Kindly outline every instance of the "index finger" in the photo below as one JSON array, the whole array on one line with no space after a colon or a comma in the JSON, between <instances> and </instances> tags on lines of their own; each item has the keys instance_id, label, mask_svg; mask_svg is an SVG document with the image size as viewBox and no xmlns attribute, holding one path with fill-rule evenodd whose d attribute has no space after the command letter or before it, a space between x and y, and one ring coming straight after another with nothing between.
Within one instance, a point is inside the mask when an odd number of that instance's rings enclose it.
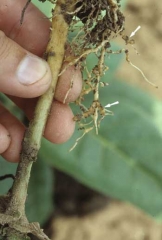
<instances>
[{"instance_id":1,"label":"index finger","mask_svg":"<svg viewBox=\"0 0 162 240\"><path fill-rule=\"evenodd\" d=\"M0 30L2 30L8 37L12 39L24 48L29 51L41 57L44 52L49 39L50 26L50 22L45 16L42 12L40 12L31 2L25 12L23 23L22 26L20 23L21 15L25 5L26 5L27 0L15 0L17 1L9 0L1 0L0 3Z\"/></svg>"}]
</instances>

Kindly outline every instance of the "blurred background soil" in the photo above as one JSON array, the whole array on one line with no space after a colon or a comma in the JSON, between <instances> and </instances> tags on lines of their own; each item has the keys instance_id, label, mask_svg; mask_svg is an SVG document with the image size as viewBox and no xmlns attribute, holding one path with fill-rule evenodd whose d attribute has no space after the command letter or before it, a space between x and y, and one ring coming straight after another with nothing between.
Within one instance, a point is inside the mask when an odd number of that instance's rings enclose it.
<instances>
[{"instance_id":1,"label":"blurred background soil","mask_svg":"<svg viewBox=\"0 0 162 240\"><path fill-rule=\"evenodd\" d=\"M124 61L118 73L119 78L121 78L134 85L140 86L144 90L148 91L155 96L161 99L162 97L162 1L156 0L129 0L125 13L126 21L125 27L126 29L126 34L129 36L131 32L135 30L139 25L141 28L136 34L133 38L135 41L135 48L139 54L136 54L136 52L133 48L129 47L130 57L131 62L142 70L149 80L150 81L158 86L158 90L146 82L138 71L130 66L126 61Z\"/></svg>"},{"instance_id":2,"label":"blurred background soil","mask_svg":"<svg viewBox=\"0 0 162 240\"><path fill-rule=\"evenodd\" d=\"M56 193L56 205L59 207L51 221L50 228L48 226L48 232L50 233L52 240L162 240L162 224L158 224L152 219L140 210L129 204L114 200L109 199L85 188L71 179L67 181L66 176L61 176L61 182L67 183L63 186L57 186ZM150 81L158 85L158 89L154 88L146 82L138 71L131 67L128 63L124 61L117 74L119 78L121 78L133 85L138 86L144 90L149 92L160 99L162 98L162 82L161 78L162 74L162 1L158 0L130 0L125 11L126 21L126 32L129 36L140 24L141 28L136 34L134 38L136 43L134 47L136 48L139 54L137 55L133 48L129 46L130 52L130 60L142 70ZM63 191L64 195L60 195Z\"/></svg>"}]
</instances>

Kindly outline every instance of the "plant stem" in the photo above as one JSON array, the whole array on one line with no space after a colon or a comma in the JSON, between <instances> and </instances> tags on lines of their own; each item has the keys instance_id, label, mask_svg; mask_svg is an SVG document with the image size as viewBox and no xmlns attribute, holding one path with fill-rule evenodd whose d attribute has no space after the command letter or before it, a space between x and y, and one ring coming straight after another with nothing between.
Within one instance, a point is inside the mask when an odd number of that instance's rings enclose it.
<instances>
[{"instance_id":1,"label":"plant stem","mask_svg":"<svg viewBox=\"0 0 162 240\"><path fill-rule=\"evenodd\" d=\"M25 203L27 195L27 192L30 175L31 170L33 162L36 161L38 152L41 144L41 140L50 109L53 99L56 85L58 77L62 64L64 56L65 46L66 41L68 32L68 28L71 20L66 12L69 12L73 10L75 5L75 0L58 0L56 4L55 10L53 11L53 15L51 31L50 40L46 52L47 60L51 70L52 76L52 82L50 87L46 93L39 99L35 110L34 119L30 122L29 127L26 131L22 146L22 150L21 157L17 170L15 180L12 187L10 194L11 194L11 200L7 210L7 214L13 215L14 214L20 214L20 216L25 216Z\"/></svg>"}]
</instances>

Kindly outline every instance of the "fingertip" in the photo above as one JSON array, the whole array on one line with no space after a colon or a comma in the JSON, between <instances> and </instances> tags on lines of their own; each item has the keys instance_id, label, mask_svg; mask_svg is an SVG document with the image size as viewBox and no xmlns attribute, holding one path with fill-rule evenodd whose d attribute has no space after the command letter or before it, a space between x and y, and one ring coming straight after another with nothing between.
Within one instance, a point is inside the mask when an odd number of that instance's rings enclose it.
<instances>
[{"instance_id":1,"label":"fingertip","mask_svg":"<svg viewBox=\"0 0 162 240\"><path fill-rule=\"evenodd\" d=\"M17 68L16 75L19 82L20 83L27 86L37 82L43 78L45 76L49 69L48 64L43 60L42 59L35 56L31 54L26 54L24 58L22 58Z\"/></svg>"},{"instance_id":2,"label":"fingertip","mask_svg":"<svg viewBox=\"0 0 162 240\"><path fill-rule=\"evenodd\" d=\"M17 95L21 98L20 94L23 97L31 98L40 96L41 95L46 92L50 85L52 80L52 76L51 71L47 62L40 58L31 54L26 54L26 56L21 62L18 66L16 73L16 76L21 86L19 86L18 90L21 89L20 93Z\"/></svg>"},{"instance_id":3,"label":"fingertip","mask_svg":"<svg viewBox=\"0 0 162 240\"><path fill-rule=\"evenodd\" d=\"M10 39L5 36L3 32L0 31L0 47L1 45L0 52L0 74L1 72L0 81L0 91L4 93L9 95L13 95L18 97L31 98L37 97L41 95L46 92L50 85L52 79L52 75L49 66L46 61L28 52Z\"/></svg>"},{"instance_id":4,"label":"fingertip","mask_svg":"<svg viewBox=\"0 0 162 240\"><path fill-rule=\"evenodd\" d=\"M55 101L52 106L51 112L49 117L48 120L45 131L45 137L50 141L56 144L60 144L66 142L72 135L75 129L75 123L73 120L73 114L71 109L68 105L59 103Z\"/></svg>"},{"instance_id":5,"label":"fingertip","mask_svg":"<svg viewBox=\"0 0 162 240\"><path fill-rule=\"evenodd\" d=\"M11 140L10 134L9 133L5 127L1 124L0 125L0 154L4 153L9 147Z\"/></svg>"},{"instance_id":6,"label":"fingertip","mask_svg":"<svg viewBox=\"0 0 162 240\"><path fill-rule=\"evenodd\" d=\"M0 117L0 121L2 125L6 130L8 132L6 132L10 137L10 141L8 145L5 150L5 151L2 152L2 157L8 161L11 162L16 163L14 162L19 162L20 158L20 154L22 146L22 142L24 135L25 128L21 122L2 106L0 106L0 113L1 111ZM0 142L0 146L2 145Z\"/></svg>"}]
</instances>

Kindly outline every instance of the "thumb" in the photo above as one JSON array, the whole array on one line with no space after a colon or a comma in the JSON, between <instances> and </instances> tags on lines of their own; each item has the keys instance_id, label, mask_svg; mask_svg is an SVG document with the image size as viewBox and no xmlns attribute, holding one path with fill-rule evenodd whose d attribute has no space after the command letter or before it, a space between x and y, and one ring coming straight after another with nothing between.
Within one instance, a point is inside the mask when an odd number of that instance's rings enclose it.
<instances>
[{"instance_id":1,"label":"thumb","mask_svg":"<svg viewBox=\"0 0 162 240\"><path fill-rule=\"evenodd\" d=\"M48 64L42 59L32 54L24 49L16 43L7 37L5 35L1 30L0 32L0 91L6 94L21 97L29 98L36 97L44 93L49 87L51 80L51 73Z\"/></svg>"}]
</instances>

